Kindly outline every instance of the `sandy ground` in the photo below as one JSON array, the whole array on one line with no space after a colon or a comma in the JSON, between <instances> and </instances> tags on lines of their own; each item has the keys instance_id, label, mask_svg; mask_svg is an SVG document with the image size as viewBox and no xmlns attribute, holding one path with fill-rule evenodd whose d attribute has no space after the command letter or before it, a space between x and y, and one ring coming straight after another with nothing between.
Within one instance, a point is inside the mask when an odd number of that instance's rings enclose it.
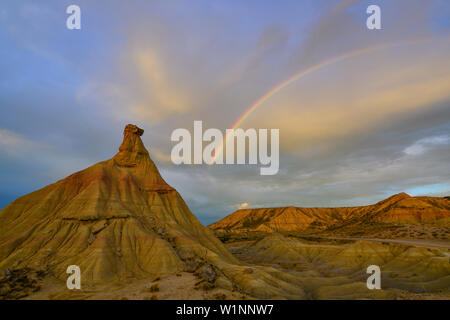
<instances>
[{"instance_id":1,"label":"sandy ground","mask_svg":"<svg viewBox=\"0 0 450 320\"><path fill-rule=\"evenodd\" d=\"M177 275L172 275L164 276L159 279L152 280L146 280L130 279L125 281L103 286L92 288L83 288L80 290L68 290L63 282L59 280L51 278L47 278L44 282L40 291L36 292L25 298L26 300L68 299L121 300L180 300L241 299L248 299L249 297L236 291L227 290L215 287L206 282L201 280L191 273L184 272Z\"/></svg>"}]
</instances>

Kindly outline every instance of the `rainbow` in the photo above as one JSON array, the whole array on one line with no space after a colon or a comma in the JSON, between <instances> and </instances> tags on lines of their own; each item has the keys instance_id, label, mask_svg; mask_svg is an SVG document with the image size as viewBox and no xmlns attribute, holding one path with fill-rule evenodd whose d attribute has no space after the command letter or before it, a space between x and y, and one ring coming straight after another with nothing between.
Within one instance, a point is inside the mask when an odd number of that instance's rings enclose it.
<instances>
[{"instance_id":1,"label":"rainbow","mask_svg":"<svg viewBox=\"0 0 450 320\"><path fill-rule=\"evenodd\" d=\"M335 63L351 58L379 49L387 47L396 46L407 43L407 41L399 43L388 44L373 46L345 53L345 54L335 57L312 66L292 76L288 79L274 87L251 105L251 107L233 124L232 130L236 130L255 110L271 97L284 88L303 77L315 71L317 71ZM221 146L217 150L213 158L214 162L219 155L220 155L227 140L234 131L230 131L224 138Z\"/></svg>"}]
</instances>

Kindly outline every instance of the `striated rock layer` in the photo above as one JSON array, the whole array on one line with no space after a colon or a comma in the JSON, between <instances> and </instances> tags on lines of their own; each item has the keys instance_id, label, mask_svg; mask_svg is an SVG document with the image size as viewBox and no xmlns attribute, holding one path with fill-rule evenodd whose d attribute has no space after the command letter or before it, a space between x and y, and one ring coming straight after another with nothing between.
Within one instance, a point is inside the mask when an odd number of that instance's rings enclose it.
<instances>
[{"instance_id":1,"label":"striated rock layer","mask_svg":"<svg viewBox=\"0 0 450 320\"><path fill-rule=\"evenodd\" d=\"M400 193L373 205L356 207L324 208L302 208L294 207L272 208L244 209L239 210L208 227L219 233L229 233L246 231L277 232L300 232L309 231L314 232L359 226L379 224L422 225L450 228L450 202L447 198L429 197L412 197L404 193Z\"/></svg>"}]
</instances>

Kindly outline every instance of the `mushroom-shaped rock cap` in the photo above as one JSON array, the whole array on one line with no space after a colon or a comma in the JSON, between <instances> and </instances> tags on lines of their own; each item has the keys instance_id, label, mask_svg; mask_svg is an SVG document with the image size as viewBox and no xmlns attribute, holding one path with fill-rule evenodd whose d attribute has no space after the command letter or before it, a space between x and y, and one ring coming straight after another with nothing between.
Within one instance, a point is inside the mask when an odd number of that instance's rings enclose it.
<instances>
[{"instance_id":1,"label":"mushroom-shaped rock cap","mask_svg":"<svg viewBox=\"0 0 450 320\"><path fill-rule=\"evenodd\" d=\"M175 190L167 184L161 176L157 168L151 159L148 152L143 143L140 136L143 134L144 130L132 124L129 124L125 127L123 141L118 152L112 159L115 165L124 168L128 168L125 170L121 170L122 173L127 172L134 181L142 190L149 191L170 191Z\"/></svg>"},{"instance_id":2,"label":"mushroom-shaped rock cap","mask_svg":"<svg viewBox=\"0 0 450 320\"><path fill-rule=\"evenodd\" d=\"M148 152L145 147L140 137L145 131L135 125L129 124L124 128L124 136L123 141L119 148L119 152L114 158L116 161L116 163L122 166L133 166L137 165L138 159L141 157L148 157Z\"/></svg>"},{"instance_id":3,"label":"mushroom-shaped rock cap","mask_svg":"<svg viewBox=\"0 0 450 320\"><path fill-rule=\"evenodd\" d=\"M140 128L135 125L131 124L127 124L124 130L124 135L126 135L128 133L137 134L135 135L142 136L144 132L144 130Z\"/></svg>"}]
</instances>

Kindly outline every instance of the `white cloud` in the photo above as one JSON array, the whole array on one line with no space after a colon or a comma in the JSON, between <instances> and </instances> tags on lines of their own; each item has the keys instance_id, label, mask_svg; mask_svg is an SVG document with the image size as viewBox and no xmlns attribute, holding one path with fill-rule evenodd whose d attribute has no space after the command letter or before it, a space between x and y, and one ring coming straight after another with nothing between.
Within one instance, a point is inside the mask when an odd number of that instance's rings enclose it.
<instances>
[{"instance_id":1,"label":"white cloud","mask_svg":"<svg viewBox=\"0 0 450 320\"><path fill-rule=\"evenodd\" d=\"M249 207L249 203L245 202L241 203L238 203L231 206L229 206L229 208L234 210L245 209Z\"/></svg>"},{"instance_id":2,"label":"white cloud","mask_svg":"<svg viewBox=\"0 0 450 320\"><path fill-rule=\"evenodd\" d=\"M0 129L0 152L5 152L10 155L16 155L25 148L29 147L34 144L29 140L21 135L15 133L11 131L4 129Z\"/></svg>"},{"instance_id":3,"label":"white cloud","mask_svg":"<svg viewBox=\"0 0 450 320\"><path fill-rule=\"evenodd\" d=\"M421 139L417 141L413 144L407 147L403 150L404 153L411 156L415 156L420 155L424 153L429 149L434 146L439 145L446 145L450 144L450 136L448 135L442 135L440 136L434 136Z\"/></svg>"}]
</instances>

